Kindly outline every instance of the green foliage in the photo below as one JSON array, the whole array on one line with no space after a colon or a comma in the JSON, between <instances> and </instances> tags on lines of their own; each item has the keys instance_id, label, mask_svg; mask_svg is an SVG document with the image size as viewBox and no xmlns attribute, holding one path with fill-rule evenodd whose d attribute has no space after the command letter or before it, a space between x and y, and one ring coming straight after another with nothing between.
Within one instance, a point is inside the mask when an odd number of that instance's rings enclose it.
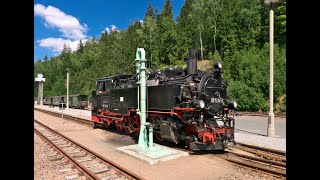
<instances>
[{"instance_id":1,"label":"green foliage","mask_svg":"<svg viewBox=\"0 0 320 180\"><path fill-rule=\"evenodd\" d=\"M216 61L221 61L222 60L220 55L218 51L215 51L213 55L213 60Z\"/></svg>"},{"instance_id":2,"label":"green foliage","mask_svg":"<svg viewBox=\"0 0 320 180\"><path fill-rule=\"evenodd\" d=\"M235 101L238 103L237 110L239 110L244 111L242 110L256 111L261 110L266 111L268 107L267 102L265 101L263 93L262 93L242 82L238 81L231 81L228 87L228 91L229 99L237 100Z\"/></svg>"},{"instance_id":3,"label":"green foliage","mask_svg":"<svg viewBox=\"0 0 320 180\"><path fill-rule=\"evenodd\" d=\"M128 25L128 28L120 31L104 32L97 39L93 37L85 41L80 41L76 51L71 51L70 47L65 45L59 56L49 58L45 55L43 62L39 57L34 64L34 78L39 73L43 74L46 79L44 86L44 96L66 94L66 69L70 68L70 94L84 93L91 97L91 91L95 89L95 82L97 78L121 73L125 74L134 72L135 68L132 64L135 58L136 48L145 48L148 67L155 69L160 69L168 66L186 68L185 60L188 50L193 49L200 51L200 32L203 48L210 62L202 61L203 66L197 66L201 68L211 67L214 61L222 62L224 71L223 76L229 83L229 98L237 101L239 110L268 111L269 91L269 7L264 4L264 0L253 0L249 2L245 0L185 0L176 22L173 18L173 8L170 0L166 0L160 14L149 2L145 15L143 23L137 20ZM274 93L275 111L286 111L286 5L286 0L281 0L275 5L274 74ZM37 97L38 84L34 82L34 96Z\"/></svg>"},{"instance_id":4,"label":"green foliage","mask_svg":"<svg viewBox=\"0 0 320 180\"><path fill-rule=\"evenodd\" d=\"M144 21L146 21L146 17L150 17L149 16L153 18L154 18L155 14L151 3L149 1L148 6L145 14L145 18Z\"/></svg>"},{"instance_id":5,"label":"green foliage","mask_svg":"<svg viewBox=\"0 0 320 180\"><path fill-rule=\"evenodd\" d=\"M286 0L280 0L276 5L275 12L274 10L275 17L274 21L275 25L275 41L281 45L285 45L286 43Z\"/></svg>"},{"instance_id":6,"label":"green foliage","mask_svg":"<svg viewBox=\"0 0 320 180\"><path fill-rule=\"evenodd\" d=\"M226 57L225 62L225 70L227 65L227 74L224 74L224 78L231 82L229 85L232 86L230 92L230 98L240 102L238 102L240 108L250 108L247 110L258 110L253 107L257 107L261 106L261 110L266 110L264 104L262 100L267 104L269 97L269 45L265 43L265 46L261 49L257 47L253 48L240 50L235 52L232 57ZM275 45L274 48L274 102L277 104L279 100L278 99L286 93L286 71L285 50ZM239 85L239 89L244 89L246 90L234 92ZM250 99L245 100L246 96ZM241 105L241 103L245 103Z\"/></svg>"},{"instance_id":7,"label":"green foliage","mask_svg":"<svg viewBox=\"0 0 320 180\"><path fill-rule=\"evenodd\" d=\"M156 45L158 53L156 57L156 61L160 61L159 62L164 64L169 65L175 64L175 61L177 61L178 52L177 51L177 33L175 29L175 24L173 18L172 7L171 2L170 0L166 0L163 10L160 15L159 21L157 23L157 30Z\"/></svg>"}]
</instances>

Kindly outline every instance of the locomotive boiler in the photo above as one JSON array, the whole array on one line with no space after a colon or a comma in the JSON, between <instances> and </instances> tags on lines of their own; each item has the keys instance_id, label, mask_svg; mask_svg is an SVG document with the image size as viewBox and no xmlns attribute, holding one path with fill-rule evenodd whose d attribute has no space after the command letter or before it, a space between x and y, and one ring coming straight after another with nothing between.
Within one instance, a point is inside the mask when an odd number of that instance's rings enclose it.
<instances>
[{"instance_id":1,"label":"locomotive boiler","mask_svg":"<svg viewBox=\"0 0 320 180\"><path fill-rule=\"evenodd\" d=\"M176 143L185 143L186 147L191 150L224 150L227 146L228 142L234 141L234 128L235 122L233 117L229 116L229 112L237 106L237 102L228 100L227 93L227 83L221 76L223 70L221 62L214 63L213 71L207 71L197 70L197 60L194 58L188 58L186 69L169 67L161 70L147 70L146 91L147 96L146 115L146 121L152 125L154 130L154 136L159 142L168 141ZM139 94L139 82L136 74L128 75L121 74L97 79L96 84L96 90L92 92L92 121L94 121L95 127L102 126L107 128L112 124L120 131L125 131L128 133L139 133L140 127L140 118L137 113Z\"/></svg>"}]
</instances>

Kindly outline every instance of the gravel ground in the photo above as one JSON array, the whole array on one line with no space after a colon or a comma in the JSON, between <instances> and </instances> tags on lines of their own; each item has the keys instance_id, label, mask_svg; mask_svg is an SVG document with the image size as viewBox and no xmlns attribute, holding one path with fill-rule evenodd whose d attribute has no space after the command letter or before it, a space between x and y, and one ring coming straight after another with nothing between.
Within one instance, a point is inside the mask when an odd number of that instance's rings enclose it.
<instances>
[{"instance_id":1,"label":"gravel ground","mask_svg":"<svg viewBox=\"0 0 320 180\"><path fill-rule=\"evenodd\" d=\"M48 115L42 112L34 111L34 118L39 121L60 132L79 143L84 145L124 167L129 169L147 179L200 179L217 179L221 180L230 179L271 179L267 177L243 168L240 168L226 161L208 154L196 155L190 154L189 156L183 157L153 165L149 165L134 158L125 155L115 151L115 147L133 144L135 143L130 137L130 136L99 129L94 129L90 127ZM48 158L48 151L40 140L35 134L34 150L34 171L35 179L64 179L64 177L60 175L55 166Z\"/></svg>"},{"instance_id":2,"label":"gravel ground","mask_svg":"<svg viewBox=\"0 0 320 180\"><path fill-rule=\"evenodd\" d=\"M34 134L34 179L37 180L57 179L65 179L63 174L59 172L59 169L62 169L62 166L57 165L52 161L50 161L48 156L52 151L49 145L45 144L37 134Z\"/></svg>"}]
</instances>

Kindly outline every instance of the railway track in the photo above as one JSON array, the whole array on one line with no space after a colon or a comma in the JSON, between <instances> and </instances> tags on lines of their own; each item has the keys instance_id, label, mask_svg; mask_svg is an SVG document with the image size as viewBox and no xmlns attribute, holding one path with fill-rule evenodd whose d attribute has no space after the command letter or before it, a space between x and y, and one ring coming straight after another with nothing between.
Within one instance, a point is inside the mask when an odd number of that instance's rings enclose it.
<instances>
[{"instance_id":1,"label":"railway track","mask_svg":"<svg viewBox=\"0 0 320 180\"><path fill-rule=\"evenodd\" d=\"M242 167L248 168L252 170L257 171L270 176L282 179L286 179L286 158L285 153L280 151L254 146L243 144L237 143L237 145L229 146L225 154L219 154L218 156L224 159L234 163Z\"/></svg>"},{"instance_id":2,"label":"railway track","mask_svg":"<svg viewBox=\"0 0 320 180\"><path fill-rule=\"evenodd\" d=\"M94 124L93 121L88 120L81 118L76 117L69 115L65 114L64 113L63 118L74 121L78 123L80 123L88 126L93 127ZM49 114L56 117L60 117L62 116L61 113L51 111L43 109L38 108L34 108L34 110L35 110Z\"/></svg>"},{"instance_id":3,"label":"railway track","mask_svg":"<svg viewBox=\"0 0 320 180\"><path fill-rule=\"evenodd\" d=\"M56 131L48 127L34 119L34 132L41 137L41 139L52 147L53 151L50 153L48 152L50 160L57 162L61 165L60 173L64 173L66 179L100 179L104 180L111 179L117 179L121 180L132 179L144 179L136 174L107 159L93 151L81 145Z\"/></svg>"},{"instance_id":4,"label":"railway track","mask_svg":"<svg viewBox=\"0 0 320 180\"><path fill-rule=\"evenodd\" d=\"M235 116L259 116L268 117L268 113L266 112L235 112ZM277 117L282 118L286 118L286 115L282 113L274 113L274 116Z\"/></svg>"},{"instance_id":5,"label":"railway track","mask_svg":"<svg viewBox=\"0 0 320 180\"><path fill-rule=\"evenodd\" d=\"M286 177L286 161L285 152L264 148L244 144L238 143L237 144L229 147L224 154L218 154L218 156L224 159L237 164L239 166L252 169L252 170L257 171L270 176L285 179ZM64 118L75 121L86 125L93 126L93 122L88 120L68 115L64 115ZM61 117L61 114L56 112L35 108L35 110L50 114L54 116ZM240 153L232 149L236 149L247 153ZM246 155L249 153L251 155Z\"/></svg>"}]
</instances>

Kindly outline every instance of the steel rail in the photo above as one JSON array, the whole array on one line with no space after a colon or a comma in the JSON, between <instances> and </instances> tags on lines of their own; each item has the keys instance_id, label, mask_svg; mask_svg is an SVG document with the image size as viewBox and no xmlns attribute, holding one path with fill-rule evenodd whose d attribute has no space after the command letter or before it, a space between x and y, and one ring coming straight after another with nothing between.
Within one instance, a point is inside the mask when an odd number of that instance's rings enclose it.
<instances>
[{"instance_id":1,"label":"steel rail","mask_svg":"<svg viewBox=\"0 0 320 180\"><path fill-rule=\"evenodd\" d=\"M34 120L34 121L41 125L45 128L54 133L57 134L62 137L78 146L88 152L99 158L107 163L111 165L123 173L125 176L133 178L138 179L144 180L144 178L125 168L108 159L105 158L101 155L82 145L63 135L47 126L40 122L35 119Z\"/></svg>"},{"instance_id":2,"label":"steel rail","mask_svg":"<svg viewBox=\"0 0 320 180\"><path fill-rule=\"evenodd\" d=\"M266 159L252 156L246 155L243 154L230 151L227 152L233 154L234 154L238 156L243 157L248 159L257 161L267 163L271 165L276 165L282 167L286 167L286 163L283 163L279 162Z\"/></svg>"},{"instance_id":3,"label":"steel rail","mask_svg":"<svg viewBox=\"0 0 320 180\"><path fill-rule=\"evenodd\" d=\"M226 157L225 155L221 155L217 157L220 157L231 162L242 165L242 166L247 167L251 169L257 170L261 172L282 177L286 177L286 170L281 168L281 170L279 170L280 168L277 170L272 169L264 167L261 165L256 165L259 163L248 160L250 161L250 163L244 160L238 160L234 158Z\"/></svg>"},{"instance_id":4,"label":"steel rail","mask_svg":"<svg viewBox=\"0 0 320 180\"><path fill-rule=\"evenodd\" d=\"M56 149L60 152L70 160L72 164L74 164L79 171L84 173L85 175L86 176L91 179L102 179L97 176L91 171L87 168L81 164L77 162L77 160L71 156L59 147L56 145L46 137L39 131L35 128L34 127L34 131L42 137L48 142Z\"/></svg>"},{"instance_id":5,"label":"steel rail","mask_svg":"<svg viewBox=\"0 0 320 180\"><path fill-rule=\"evenodd\" d=\"M64 118L78 122L83 123L84 123L91 126L92 125L94 124L93 121L92 121L85 119L69 115L65 114L64 113ZM61 113L51 111L37 108L34 108L34 110L35 110L49 114L54 115L52 116L60 117L61 115Z\"/></svg>"}]
</instances>

